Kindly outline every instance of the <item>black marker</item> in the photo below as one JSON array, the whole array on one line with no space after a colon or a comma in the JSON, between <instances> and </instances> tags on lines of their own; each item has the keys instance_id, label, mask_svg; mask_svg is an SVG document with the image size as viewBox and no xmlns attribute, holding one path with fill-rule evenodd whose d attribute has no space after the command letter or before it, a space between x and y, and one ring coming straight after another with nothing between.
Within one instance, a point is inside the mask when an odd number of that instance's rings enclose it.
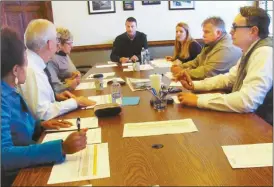
<instances>
[{"instance_id":1,"label":"black marker","mask_svg":"<svg viewBox=\"0 0 274 187\"><path fill-rule=\"evenodd\" d=\"M78 128L78 132L80 132L80 117L78 117L76 121L77 127Z\"/></svg>"}]
</instances>

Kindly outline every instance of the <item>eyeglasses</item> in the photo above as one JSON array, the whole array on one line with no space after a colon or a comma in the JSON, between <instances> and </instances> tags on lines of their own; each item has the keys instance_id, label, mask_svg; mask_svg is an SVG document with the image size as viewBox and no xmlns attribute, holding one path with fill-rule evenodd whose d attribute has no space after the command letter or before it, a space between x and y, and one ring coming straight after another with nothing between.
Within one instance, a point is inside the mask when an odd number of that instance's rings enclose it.
<instances>
[{"instance_id":1,"label":"eyeglasses","mask_svg":"<svg viewBox=\"0 0 274 187\"><path fill-rule=\"evenodd\" d=\"M251 28L254 26L250 25L240 26L233 24L231 28L233 31L236 31L237 28Z\"/></svg>"}]
</instances>

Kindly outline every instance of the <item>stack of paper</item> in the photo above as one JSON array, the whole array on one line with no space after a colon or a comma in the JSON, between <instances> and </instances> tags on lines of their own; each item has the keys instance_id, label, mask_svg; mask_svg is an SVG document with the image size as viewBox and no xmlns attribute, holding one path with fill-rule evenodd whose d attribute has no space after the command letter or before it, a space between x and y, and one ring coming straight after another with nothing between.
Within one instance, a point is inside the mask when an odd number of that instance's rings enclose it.
<instances>
[{"instance_id":1,"label":"stack of paper","mask_svg":"<svg viewBox=\"0 0 274 187\"><path fill-rule=\"evenodd\" d=\"M77 86L75 90L92 89L95 89L96 87L95 88L95 83L93 82L84 82L86 83L81 83ZM107 87L107 83L105 81L103 84L104 89L105 88Z\"/></svg>"},{"instance_id":2,"label":"stack of paper","mask_svg":"<svg viewBox=\"0 0 274 187\"><path fill-rule=\"evenodd\" d=\"M117 67L117 64L108 64L106 65L97 65L96 68L100 68L113 67Z\"/></svg>"},{"instance_id":3,"label":"stack of paper","mask_svg":"<svg viewBox=\"0 0 274 187\"><path fill-rule=\"evenodd\" d=\"M103 74L103 78L105 78L115 76L115 72L111 72L107 73L99 73L91 74L85 79L95 79L92 77L96 74Z\"/></svg>"},{"instance_id":4,"label":"stack of paper","mask_svg":"<svg viewBox=\"0 0 274 187\"><path fill-rule=\"evenodd\" d=\"M147 64L142 64L144 65L140 65L140 69L141 71L144 70L150 70L154 69L151 65ZM128 66L128 68L124 68L123 70L124 72L128 72L133 71L133 66Z\"/></svg>"},{"instance_id":5,"label":"stack of paper","mask_svg":"<svg viewBox=\"0 0 274 187\"><path fill-rule=\"evenodd\" d=\"M172 87L182 87L182 86L181 82L177 81L179 82L172 81L169 86Z\"/></svg>"},{"instance_id":6,"label":"stack of paper","mask_svg":"<svg viewBox=\"0 0 274 187\"><path fill-rule=\"evenodd\" d=\"M86 134L87 138L87 144L90 144L101 143L101 128L98 128L94 129L89 129ZM48 142L50 141L57 140L61 139L64 140L73 132L71 131L65 131L67 132L50 133L46 134L45 138L44 138L42 143Z\"/></svg>"},{"instance_id":7,"label":"stack of paper","mask_svg":"<svg viewBox=\"0 0 274 187\"><path fill-rule=\"evenodd\" d=\"M222 146L222 148L232 168L245 168L258 167L262 167L273 166L273 143L263 143L261 144L254 144L238 145Z\"/></svg>"},{"instance_id":8,"label":"stack of paper","mask_svg":"<svg viewBox=\"0 0 274 187\"><path fill-rule=\"evenodd\" d=\"M126 78L126 81L132 91L145 90L151 87L150 83L150 79L142 79L130 78Z\"/></svg>"},{"instance_id":9,"label":"stack of paper","mask_svg":"<svg viewBox=\"0 0 274 187\"><path fill-rule=\"evenodd\" d=\"M82 108L83 109L88 109L93 108L97 105L104 104L112 103L112 99L111 94L107 94L109 95L105 95L93 96L88 97L88 99L95 101L96 101L96 105Z\"/></svg>"},{"instance_id":10,"label":"stack of paper","mask_svg":"<svg viewBox=\"0 0 274 187\"><path fill-rule=\"evenodd\" d=\"M123 137L130 137L147 136L154 135L171 134L184 133L189 132L193 132L198 131L198 130L195 125L191 119L187 119L183 120L175 120L151 122L135 123L128 123L124 125Z\"/></svg>"},{"instance_id":11,"label":"stack of paper","mask_svg":"<svg viewBox=\"0 0 274 187\"><path fill-rule=\"evenodd\" d=\"M66 161L60 164L55 164L52 169L48 182L48 184L52 184L70 182L76 181L96 179L110 177L109 155L108 148L108 143L104 143L98 144L89 145L83 150L77 153L70 155L66 155Z\"/></svg>"},{"instance_id":12,"label":"stack of paper","mask_svg":"<svg viewBox=\"0 0 274 187\"><path fill-rule=\"evenodd\" d=\"M156 60L152 60L151 63L157 67L161 68L161 67L165 68L163 67L171 67L172 65L173 64L165 59L154 59Z\"/></svg>"}]
</instances>

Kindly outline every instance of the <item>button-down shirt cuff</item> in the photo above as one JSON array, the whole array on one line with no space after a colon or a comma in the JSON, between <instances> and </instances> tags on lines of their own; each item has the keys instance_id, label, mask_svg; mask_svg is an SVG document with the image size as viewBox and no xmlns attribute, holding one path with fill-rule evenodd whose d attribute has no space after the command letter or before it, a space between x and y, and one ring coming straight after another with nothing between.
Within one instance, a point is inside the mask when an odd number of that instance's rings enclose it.
<instances>
[{"instance_id":1,"label":"button-down shirt cuff","mask_svg":"<svg viewBox=\"0 0 274 187\"><path fill-rule=\"evenodd\" d=\"M194 86L194 90L195 90L199 91L204 89L204 83L203 85L202 81L193 81Z\"/></svg>"}]
</instances>

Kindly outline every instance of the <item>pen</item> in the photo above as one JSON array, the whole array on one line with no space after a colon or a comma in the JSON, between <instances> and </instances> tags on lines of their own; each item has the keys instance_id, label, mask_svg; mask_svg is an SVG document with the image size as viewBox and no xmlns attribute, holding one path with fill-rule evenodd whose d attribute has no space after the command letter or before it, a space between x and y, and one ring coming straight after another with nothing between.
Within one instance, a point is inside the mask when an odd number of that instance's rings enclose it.
<instances>
[{"instance_id":1,"label":"pen","mask_svg":"<svg viewBox=\"0 0 274 187\"><path fill-rule=\"evenodd\" d=\"M80 117L78 117L76 121L77 127L78 128L78 132L80 132Z\"/></svg>"}]
</instances>

